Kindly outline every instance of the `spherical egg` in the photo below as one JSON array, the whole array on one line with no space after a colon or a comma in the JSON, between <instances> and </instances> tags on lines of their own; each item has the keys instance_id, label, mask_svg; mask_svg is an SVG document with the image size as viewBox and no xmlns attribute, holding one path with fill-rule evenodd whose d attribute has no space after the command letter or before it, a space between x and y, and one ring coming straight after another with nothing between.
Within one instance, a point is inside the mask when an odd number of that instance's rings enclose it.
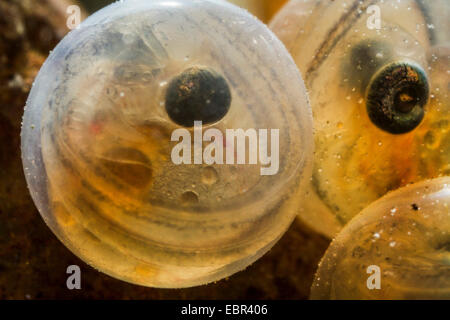
<instances>
[{"instance_id":1,"label":"spherical egg","mask_svg":"<svg viewBox=\"0 0 450 320\"><path fill-rule=\"evenodd\" d=\"M331 244L321 261L311 291L311 299L450 299L450 177L445 177L425 181L407 186L388 194L365 209L347 224Z\"/></svg>"},{"instance_id":2,"label":"spherical egg","mask_svg":"<svg viewBox=\"0 0 450 320\"><path fill-rule=\"evenodd\" d=\"M140 285L173 288L195 286L218 280L241 270L263 255L283 234L295 217L304 183L309 179L312 154L312 119L302 78L286 49L267 27L245 11L224 1L204 0L195 1L167 0L141 1L128 0L115 3L95 13L65 37L51 53L38 75L28 99L22 127L22 155L25 174L32 197L45 222L67 247L91 266L116 278Z\"/></svg>"},{"instance_id":3,"label":"spherical egg","mask_svg":"<svg viewBox=\"0 0 450 320\"><path fill-rule=\"evenodd\" d=\"M420 1L404 0L400 1L292 0L276 16L270 25L272 29L286 45L304 76L313 111L315 135L315 151L313 177L308 190L308 199L300 209L300 217L315 230L332 237L354 216L368 205L388 192L409 184L450 174L450 110L448 94L449 82L449 21L450 3L446 1Z\"/></svg>"}]
</instances>

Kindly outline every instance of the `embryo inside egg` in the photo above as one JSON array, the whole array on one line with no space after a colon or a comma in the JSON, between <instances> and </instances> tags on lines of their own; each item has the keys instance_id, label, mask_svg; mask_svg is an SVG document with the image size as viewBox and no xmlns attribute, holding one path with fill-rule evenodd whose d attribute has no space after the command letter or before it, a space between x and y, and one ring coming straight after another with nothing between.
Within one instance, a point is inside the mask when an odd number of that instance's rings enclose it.
<instances>
[{"instance_id":1,"label":"embryo inside egg","mask_svg":"<svg viewBox=\"0 0 450 320\"><path fill-rule=\"evenodd\" d=\"M91 265L117 278L142 285L162 287L184 287L202 284L220 279L242 269L265 253L285 231L295 216L303 183L308 177L312 147L311 118L302 79L285 48L264 25L241 9L225 2L205 1L127 1L111 5L93 15L62 40L41 69L29 98L24 120L22 136L23 161L32 196L43 218L65 245ZM248 135L244 156L239 155L239 140L229 134L229 130L241 130ZM276 171L265 175L261 173L276 162Z\"/></svg>"},{"instance_id":2,"label":"embryo inside egg","mask_svg":"<svg viewBox=\"0 0 450 320\"><path fill-rule=\"evenodd\" d=\"M313 112L315 148L313 178L308 192L310 201L305 202L300 211L301 219L314 229L331 238L358 213L374 201L392 191L410 184L448 175L449 161L449 122L450 110L448 95L449 38L448 29L449 2L444 0L428 1L405 0L376 2L372 1L322 0L298 1L292 0L276 15L271 23L271 28L286 45L305 79ZM377 9L381 14L379 27L371 26Z\"/></svg>"}]
</instances>

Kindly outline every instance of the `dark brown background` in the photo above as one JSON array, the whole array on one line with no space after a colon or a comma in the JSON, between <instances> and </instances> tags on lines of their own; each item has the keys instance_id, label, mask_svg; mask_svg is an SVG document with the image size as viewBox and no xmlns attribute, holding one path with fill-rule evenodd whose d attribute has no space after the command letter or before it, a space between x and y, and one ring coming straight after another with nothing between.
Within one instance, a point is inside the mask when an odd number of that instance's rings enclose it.
<instances>
[{"instance_id":1,"label":"dark brown background","mask_svg":"<svg viewBox=\"0 0 450 320\"><path fill-rule=\"evenodd\" d=\"M274 248L261 259L244 271L211 285L181 290L166 290L140 287L117 280L98 272L81 261L61 244L42 220L29 195L24 178L20 156L20 124L26 99L33 80L48 53L68 30L65 26L65 10L68 4L67 0L1 0L0 5L0 299L69 299L73 298L150 299L303 299L307 298L317 264L329 244L329 241L296 222ZM66 289L66 267L72 264L80 265L82 273L82 290L71 290Z\"/></svg>"}]
</instances>

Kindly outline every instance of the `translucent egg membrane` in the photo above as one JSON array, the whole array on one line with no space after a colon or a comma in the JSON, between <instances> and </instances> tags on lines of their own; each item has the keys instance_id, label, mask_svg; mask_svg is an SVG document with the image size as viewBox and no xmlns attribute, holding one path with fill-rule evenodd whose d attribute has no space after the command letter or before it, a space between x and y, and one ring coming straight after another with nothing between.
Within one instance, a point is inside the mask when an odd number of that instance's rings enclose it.
<instances>
[{"instance_id":1,"label":"translucent egg membrane","mask_svg":"<svg viewBox=\"0 0 450 320\"><path fill-rule=\"evenodd\" d=\"M203 284L223 278L243 269L262 255L281 237L296 215L305 181L309 179L312 150L312 119L302 79L288 52L267 27L245 11L223 1L130 1L114 3L92 15L60 42L40 70L28 99L22 127L22 152L25 174L32 197L46 223L68 248L90 265L116 278L147 286L179 288ZM279 171L273 175L261 175L261 164L173 164L171 153L175 143L170 140L175 129L186 129L194 137L194 128L177 123L167 112L175 109L167 105L170 84L187 70L206 70L224 81L230 96L229 107L202 129L218 129L225 136L226 129L232 129L279 130ZM222 142L227 152L230 144L225 138ZM180 90L189 89L192 83L188 81Z\"/></svg>"},{"instance_id":2,"label":"translucent egg membrane","mask_svg":"<svg viewBox=\"0 0 450 320\"><path fill-rule=\"evenodd\" d=\"M298 211L302 220L314 229L331 238L353 217L370 204L392 190L428 179L450 175L450 110L448 93L449 83L449 22L450 2L441 0L432 1L394 0L383 1L313 0L292 0L278 13L270 24L271 28L287 46L304 77L313 110L315 137L315 150L313 176L308 192L308 200Z\"/></svg>"},{"instance_id":3,"label":"translucent egg membrane","mask_svg":"<svg viewBox=\"0 0 450 320\"><path fill-rule=\"evenodd\" d=\"M329 247L321 262L311 289L311 299L450 299L450 176L426 181L404 187L386 195L355 216L343 229Z\"/></svg>"}]
</instances>

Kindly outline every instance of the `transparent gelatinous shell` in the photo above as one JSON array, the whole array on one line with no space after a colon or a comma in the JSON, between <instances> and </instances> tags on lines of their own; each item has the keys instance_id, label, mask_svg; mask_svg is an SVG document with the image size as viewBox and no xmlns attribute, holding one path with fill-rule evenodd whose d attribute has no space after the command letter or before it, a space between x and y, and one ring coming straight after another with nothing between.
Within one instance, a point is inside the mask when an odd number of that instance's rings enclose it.
<instances>
[{"instance_id":1,"label":"transparent gelatinous shell","mask_svg":"<svg viewBox=\"0 0 450 320\"><path fill-rule=\"evenodd\" d=\"M294 63L282 44L267 27L243 10L223 1L154 1L118 1L91 16L61 41L42 67L28 99L22 127L22 150L25 173L32 197L45 221L63 243L86 262L109 275L132 283L160 287L182 287L198 285L217 280L241 270L265 253L285 231L295 216L303 181L308 180L312 151L312 120L302 79ZM204 120L203 132L214 129L225 137L226 129L267 130L270 156L272 130L279 129L279 168L276 175L261 175L261 161L254 164L175 164L171 155L180 140L171 141L175 129L186 129L192 140L199 134L192 126L194 120ZM223 152L233 156L233 140L222 139ZM191 144L206 148L210 143L198 144L195 139Z\"/></svg>"},{"instance_id":2,"label":"transparent gelatinous shell","mask_svg":"<svg viewBox=\"0 0 450 320\"><path fill-rule=\"evenodd\" d=\"M369 206L351 220L336 237L322 259L311 290L311 299L450 299L450 176L425 181L407 186L386 195Z\"/></svg>"},{"instance_id":3,"label":"transparent gelatinous shell","mask_svg":"<svg viewBox=\"0 0 450 320\"><path fill-rule=\"evenodd\" d=\"M315 134L315 153L313 177L308 193L308 201L301 209L300 215L304 221L319 232L332 237L355 215L368 205L388 192L408 184L450 174L450 110L448 93L449 83L449 16L450 2L442 0L430 1L415 0L359 1L338 0L334 1L302 0L292 0L275 17L270 26L285 44L302 72L309 93L314 120Z\"/></svg>"}]
</instances>

